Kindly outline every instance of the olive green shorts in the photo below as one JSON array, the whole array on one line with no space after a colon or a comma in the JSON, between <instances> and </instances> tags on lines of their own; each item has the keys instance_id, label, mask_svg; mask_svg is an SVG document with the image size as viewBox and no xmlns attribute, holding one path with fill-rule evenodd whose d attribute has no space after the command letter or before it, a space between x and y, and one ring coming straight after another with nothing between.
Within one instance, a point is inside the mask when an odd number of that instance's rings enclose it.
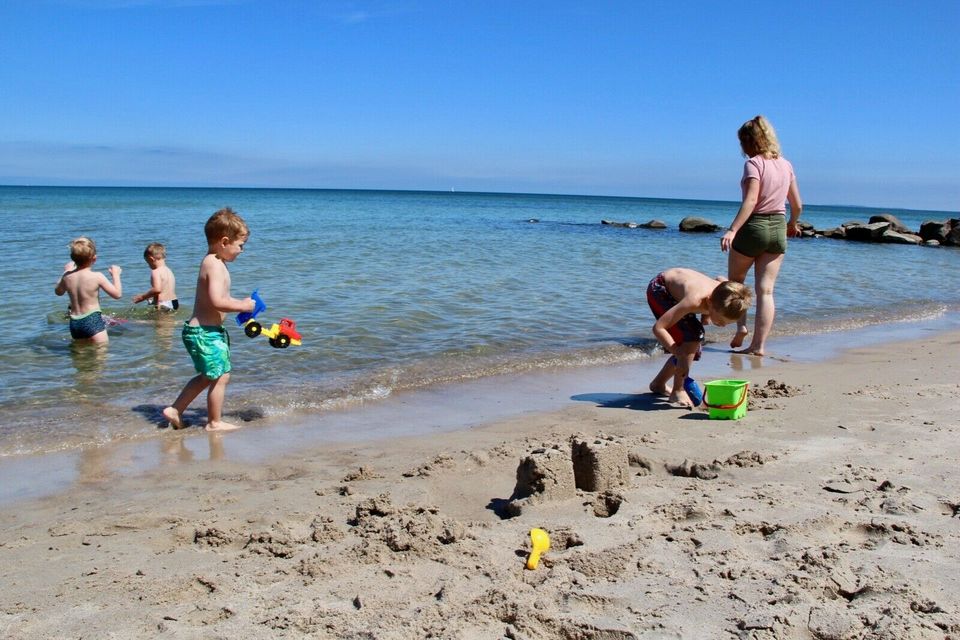
<instances>
[{"instance_id":1,"label":"olive green shorts","mask_svg":"<svg viewBox=\"0 0 960 640\"><path fill-rule=\"evenodd\" d=\"M763 253L782 254L786 252L787 244L785 215L779 214L753 214L738 231L732 243L732 248L738 252L749 257L758 257Z\"/></svg>"},{"instance_id":2,"label":"olive green shorts","mask_svg":"<svg viewBox=\"0 0 960 640\"><path fill-rule=\"evenodd\" d=\"M214 380L231 371L229 335L223 326L192 326L185 322L182 334L182 340L193 361L196 371L210 380Z\"/></svg>"}]
</instances>

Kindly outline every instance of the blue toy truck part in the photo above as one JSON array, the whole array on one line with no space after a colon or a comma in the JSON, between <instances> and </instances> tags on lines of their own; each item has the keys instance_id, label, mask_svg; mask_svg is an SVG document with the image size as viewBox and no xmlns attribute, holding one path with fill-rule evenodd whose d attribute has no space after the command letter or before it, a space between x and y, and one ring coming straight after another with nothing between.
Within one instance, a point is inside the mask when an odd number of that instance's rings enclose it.
<instances>
[{"instance_id":1,"label":"blue toy truck part","mask_svg":"<svg viewBox=\"0 0 960 640\"><path fill-rule=\"evenodd\" d=\"M267 306L259 295L258 290L254 290L251 295L251 297L255 303L255 309L251 312L240 312L236 317L236 321L238 326L242 327L249 321L257 317L257 315L267 309Z\"/></svg>"}]
</instances>

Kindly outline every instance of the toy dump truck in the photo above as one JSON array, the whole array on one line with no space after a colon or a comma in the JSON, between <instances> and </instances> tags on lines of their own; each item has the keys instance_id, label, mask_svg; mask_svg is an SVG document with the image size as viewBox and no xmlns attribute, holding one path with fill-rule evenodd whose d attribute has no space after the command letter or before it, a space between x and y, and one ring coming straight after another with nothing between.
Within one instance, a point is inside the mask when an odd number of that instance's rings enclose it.
<instances>
[{"instance_id":1,"label":"toy dump truck","mask_svg":"<svg viewBox=\"0 0 960 640\"><path fill-rule=\"evenodd\" d=\"M296 331L296 325L294 321L287 318L281 318L279 324L275 323L268 329L261 327L260 333L268 337L270 345L276 348L285 348L291 345L298 346L302 344L300 333ZM244 332L250 335L246 327ZM254 324L260 324L253 321ZM248 323L247 327L251 327Z\"/></svg>"},{"instance_id":2,"label":"toy dump truck","mask_svg":"<svg viewBox=\"0 0 960 640\"><path fill-rule=\"evenodd\" d=\"M293 345L298 346L302 344L301 335L296 329L296 325L294 321L288 318L282 318L278 324L274 323L269 329L265 329L261 323L256 320L257 315L268 308L255 290L251 295L255 302L255 309L251 312L243 312L237 315L236 321L239 326L243 327L245 334L250 338L254 338L262 334L268 337L270 346L280 349Z\"/></svg>"}]
</instances>

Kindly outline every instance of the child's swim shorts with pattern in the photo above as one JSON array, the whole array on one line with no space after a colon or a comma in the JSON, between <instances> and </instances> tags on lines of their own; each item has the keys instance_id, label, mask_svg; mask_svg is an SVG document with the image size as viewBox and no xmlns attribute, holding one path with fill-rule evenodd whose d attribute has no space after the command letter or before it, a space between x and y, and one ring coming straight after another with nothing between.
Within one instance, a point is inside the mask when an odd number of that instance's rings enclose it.
<instances>
[{"instance_id":1,"label":"child's swim shorts with pattern","mask_svg":"<svg viewBox=\"0 0 960 640\"><path fill-rule=\"evenodd\" d=\"M104 321L100 310L96 310L80 316L71 315L69 325L72 338L77 339L88 339L101 332L106 330L106 325Z\"/></svg>"},{"instance_id":2,"label":"child's swim shorts with pattern","mask_svg":"<svg viewBox=\"0 0 960 640\"><path fill-rule=\"evenodd\" d=\"M185 323L182 333L182 340L193 361L196 371L210 380L214 380L231 371L229 335L223 326L195 326Z\"/></svg>"}]
</instances>

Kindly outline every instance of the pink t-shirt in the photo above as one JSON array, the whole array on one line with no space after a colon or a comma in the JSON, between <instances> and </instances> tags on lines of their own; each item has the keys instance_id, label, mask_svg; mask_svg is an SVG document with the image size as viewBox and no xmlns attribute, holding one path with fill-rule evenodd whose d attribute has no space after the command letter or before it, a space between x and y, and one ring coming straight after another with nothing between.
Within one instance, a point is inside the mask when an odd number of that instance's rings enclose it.
<instances>
[{"instance_id":1,"label":"pink t-shirt","mask_svg":"<svg viewBox=\"0 0 960 640\"><path fill-rule=\"evenodd\" d=\"M761 154L750 158L745 162L741 185L743 194L746 194L748 180L755 179L759 181L760 189L757 203L753 213L762 213L785 212L787 195L791 183L794 178L794 172L791 163L783 157L775 158L764 158Z\"/></svg>"}]
</instances>

